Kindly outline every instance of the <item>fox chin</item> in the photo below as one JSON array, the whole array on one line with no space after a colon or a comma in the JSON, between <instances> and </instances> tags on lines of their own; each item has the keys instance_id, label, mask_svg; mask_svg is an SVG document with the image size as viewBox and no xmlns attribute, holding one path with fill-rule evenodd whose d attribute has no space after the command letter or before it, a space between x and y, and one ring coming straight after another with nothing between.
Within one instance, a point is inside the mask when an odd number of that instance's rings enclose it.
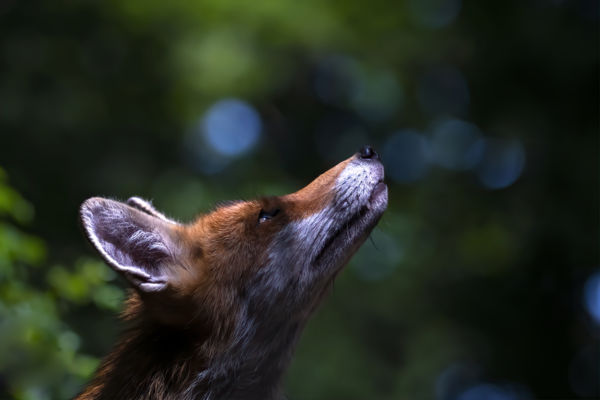
<instances>
[{"instance_id":1,"label":"fox chin","mask_svg":"<svg viewBox=\"0 0 600 400\"><path fill-rule=\"evenodd\" d=\"M92 381L76 399L80 400L119 399L228 400L267 400L283 398L280 382L305 324L328 290L336 276L369 235L386 209L388 194L384 179L384 169L376 152L366 145L359 152L325 172L299 191L283 196L228 203L188 224L176 222L155 209L148 201L135 197L123 202L97 197L86 200L80 207L80 219L88 239L108 265L124 277L132 288L123 313L127 328L109 355L105 357Z\"/></svg>"}]
</instances>

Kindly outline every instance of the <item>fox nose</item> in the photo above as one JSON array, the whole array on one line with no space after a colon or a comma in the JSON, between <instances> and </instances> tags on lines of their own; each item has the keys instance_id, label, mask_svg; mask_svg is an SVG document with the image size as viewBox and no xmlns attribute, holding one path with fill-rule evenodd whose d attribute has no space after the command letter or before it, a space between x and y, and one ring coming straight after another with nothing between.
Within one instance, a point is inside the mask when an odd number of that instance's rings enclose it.
<instances>
[{"instance_id":1,"label":"fox nose","mask_svg":"<svg viewBox=\"0 0 600 400\"><path fill-rule=\"evenodd\" d=\"M379 156L377 152L370 146L369 145L365 145L359 150L359 154L360 158L364 159L368 159L379 160Z\"/></svg>"}]
</instances>

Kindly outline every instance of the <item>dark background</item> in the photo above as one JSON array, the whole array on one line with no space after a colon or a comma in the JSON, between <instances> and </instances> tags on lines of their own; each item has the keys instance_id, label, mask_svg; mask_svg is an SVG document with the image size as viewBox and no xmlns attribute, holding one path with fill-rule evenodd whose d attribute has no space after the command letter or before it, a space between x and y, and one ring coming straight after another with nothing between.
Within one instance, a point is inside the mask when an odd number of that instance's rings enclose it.
<instances>
[{"instance_id":1,"label":"dark background","mask_svg":"<svg viewBox=\"0 0 600 400\"><path fill-rule=\"evenodd\" d=\"M96 195L125 199L132 195L147 197L170 216L187 221L222 200L284 194L300 187L368 142L381 153L386 167L390 205L377 229L336 282L335 288L306 329L285 382L289 399L379 399L498 400L591 398L599 395L600 273L598 266L598 2L593 0L476 0L264 1L2 1L0 5L0 399L62 399L78 392L118 334L117 315L125 286L88 246L78 226L77 208L85 198Z\"/></svg>"}]
</instances>

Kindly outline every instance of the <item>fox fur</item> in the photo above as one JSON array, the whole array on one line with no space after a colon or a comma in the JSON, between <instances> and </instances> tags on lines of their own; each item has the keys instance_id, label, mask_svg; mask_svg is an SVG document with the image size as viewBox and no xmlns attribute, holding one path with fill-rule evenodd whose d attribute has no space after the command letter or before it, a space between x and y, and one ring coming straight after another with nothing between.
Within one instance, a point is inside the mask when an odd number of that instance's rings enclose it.
<instances>
[{"instance_id":1,"label":"fox fur","mask_svg":"<svg viewBox=\"0 0 600 400\"><path fill-rule=\"evenodd\" d=\"M179 224L158 211L148 202L134 196L125 203L99 197L87 199L80 208L81 221L89 240L108 264L126 279L132 287L124 311L127 328L109 355L104 359L92 381L76 400L148 399L179 400L266 400L282 398L280 383L300 334L309 317L321 301L335 277L367 237L387 207L387 188L383 182L384 171L377 155L370 147L364 147L360 152L325 172L304 188L289 195L229 203L199 217L190 224Z\"/></svg>"}]
</instances>

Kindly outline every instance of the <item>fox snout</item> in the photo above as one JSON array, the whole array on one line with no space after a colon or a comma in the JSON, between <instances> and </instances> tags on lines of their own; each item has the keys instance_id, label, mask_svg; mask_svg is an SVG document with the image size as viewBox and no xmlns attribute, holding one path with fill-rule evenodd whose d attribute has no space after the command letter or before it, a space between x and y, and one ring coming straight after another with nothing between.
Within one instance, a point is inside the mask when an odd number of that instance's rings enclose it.
<instances>
[{"instance_id":1,"label":"fox snout","mask_svg":"<svg viewBox=\"0 0 600 400\"><path fill-rule=\"evenodd\" d=\"M345 201L350 210L354 210L366 207L377 213L377 210L384 211L387 205L387 187L384 182L384 168L380 160L378 153L369 146L364 146L353 158L339 176L336 182L336 188L339 197Z\"/></svg>"},{"instance_id":2,"label":"fox snout","mask_svg":"<svg viewBox=\"0 0 600 400\"><path fill-rule=\"evenodd\" d=\"M299 203L307 199L319 198L318 192L325 193L326 198L314 212L295 221L280 236L305 238L298 245L298 250L306 256L300 259L308 264L312 264L312 270L325 275L334 275L350 257L369 234L387 207L387 187L384 182L384 169L376 152L370 146L365 146L356 154L323 174L306 187L296 193L283 197ZM321 276L321 279L328 280L331 276ZM280 238L273 243L285 241Z\"/></svg>"}]
</instances>

